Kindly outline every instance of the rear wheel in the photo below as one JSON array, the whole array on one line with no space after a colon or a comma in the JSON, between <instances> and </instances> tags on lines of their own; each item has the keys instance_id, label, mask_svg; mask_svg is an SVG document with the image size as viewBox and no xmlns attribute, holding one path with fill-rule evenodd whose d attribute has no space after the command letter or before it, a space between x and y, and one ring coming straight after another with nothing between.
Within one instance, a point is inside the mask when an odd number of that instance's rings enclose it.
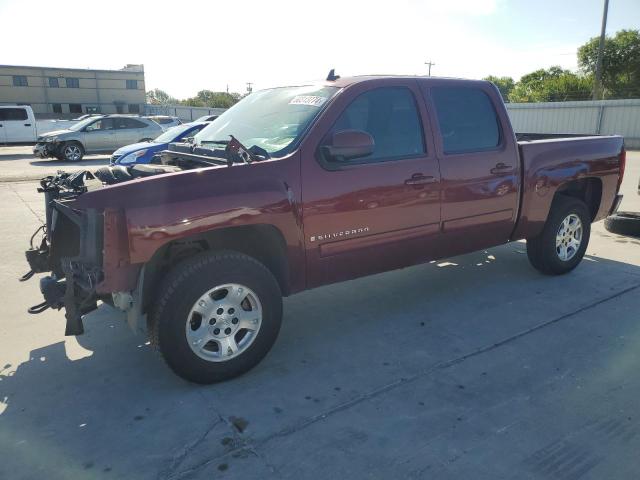
<instances>
[{"instance_id":1,"label":"rear wheel","mask_svg":"<svg viewBox=\"0 0 640 480\"><path fill-rule=\"evenodd\" d=\"M61 150L63 159L67 161L74 162L80 161L84 155L84 150L81 144L77 142L69 142L64 144Z\"/></svg>"},{"instance_id":2,"label":"rear wheel","mask_svg":"<svg viewBox=\"0 0 640 480\"><path fill-rule=\"evenodd\" d=\"M583 201L574 198L563 196L559 196L554 199L551 210L541 234L534 238L527 239L527 255L532 265L542 273L553 275L564 274L574 269L581 261L588 245L590 234L591 218L589 210Z\"/></svg>"},{"instance_id":3,"label":"rear wheel","mask_svg":"<svg viewBox=\"0 0 640 480\"><path fill-rule=\"evenodd\" d=\"M233 378L249 370L262 360L274 343L280 329L282 314L282 300L279 285L269 270L255 259L239 253L231 252L207 253L187 259L173 269L165 280L161 290L159 303L153 313L151 329L152 340L174 372L189 381L206 384Z\"/></svg>"}]
</instances>

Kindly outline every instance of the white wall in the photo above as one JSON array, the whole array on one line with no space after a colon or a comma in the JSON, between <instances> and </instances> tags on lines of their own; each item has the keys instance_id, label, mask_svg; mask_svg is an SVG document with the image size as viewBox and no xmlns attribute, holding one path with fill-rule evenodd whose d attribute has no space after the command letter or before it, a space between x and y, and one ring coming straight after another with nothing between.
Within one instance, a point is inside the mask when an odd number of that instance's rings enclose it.
<instances>
[{"instance_id":1,"label":"white wall","mask_svg":"<svg viewBox=\"0 0 640 480\"><path fill-rule=\"evenodd\" d=\"M640 149L640 99L622 100L584 101L537 103L506 103L507 109L515 131L519 133L565 133L588 134L617 134L625 136L625 145L629 148Z\"/></svg>"}]
</instances>

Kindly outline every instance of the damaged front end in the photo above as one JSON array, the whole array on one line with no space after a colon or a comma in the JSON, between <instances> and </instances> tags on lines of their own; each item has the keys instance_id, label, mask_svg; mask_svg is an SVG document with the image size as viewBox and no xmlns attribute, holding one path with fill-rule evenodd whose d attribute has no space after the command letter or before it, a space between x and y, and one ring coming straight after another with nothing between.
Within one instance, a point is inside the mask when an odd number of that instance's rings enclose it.
<instances>
[{"instance_id":1,"label":"damaged front end","mask_svg":"<svg viewBox=\"0 0 640 480\"><path fill-rule=\"evenodd\" d=\"M73 173L62 173L42 179L38 191L44 193L46 208L46 223L35 232L31 239L31 248L25 252L30 271L19 280L26 281L36 273L52 273L40 279L40 288L45 301L30 308L29 313L40 313L49 308L60 309L64 307L66 311L66 324L65 335L78 335L83 333L82 316L97 308L98 295L95 288L102 280L104 214L94 209L82 209L74 208L74 204L78 196L93 188L100 188L103 183L87 170Z\"/></svg>"}]
</instances>

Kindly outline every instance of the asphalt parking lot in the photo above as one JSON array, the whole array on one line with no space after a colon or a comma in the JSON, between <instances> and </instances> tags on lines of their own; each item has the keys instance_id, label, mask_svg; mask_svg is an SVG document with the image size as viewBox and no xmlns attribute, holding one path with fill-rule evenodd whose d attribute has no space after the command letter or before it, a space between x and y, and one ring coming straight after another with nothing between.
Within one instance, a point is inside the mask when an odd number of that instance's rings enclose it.
<instances>
[{"instance_id":1,"label":"asphalt parking lot","mask_svg":"<svg viewBox=\"0 0 640 480\"><path fill-rule=\"evenodd\" d=\"M171 373L142 337L132 335L118 313L105 305L85 318L85 336L64 338L64 313L51 311L32 317L25 310L40 300L37 278L22 284L16 279L26 271L23 253L44 212L42 200L32 179L64 167L61 162L34 160L23 147L0 148L0 246L2 306L5 312L0 323L0 478L7 479L154 479L257 478L264 479L351 478L577 479L636 478L640 469L640 241L608 233L601 222L593 226L591 242L584 261L572 274L545 278L530 267L520 242L454 258L314 290L286 299L283 327L274 349L259 366L239 379L207 387L188 384ZM628 152L622 209L640 211L636 188L640 171L640 152ZM107 162L104 156L83 161L91 167Z\"/></svg>"}]
</instances>

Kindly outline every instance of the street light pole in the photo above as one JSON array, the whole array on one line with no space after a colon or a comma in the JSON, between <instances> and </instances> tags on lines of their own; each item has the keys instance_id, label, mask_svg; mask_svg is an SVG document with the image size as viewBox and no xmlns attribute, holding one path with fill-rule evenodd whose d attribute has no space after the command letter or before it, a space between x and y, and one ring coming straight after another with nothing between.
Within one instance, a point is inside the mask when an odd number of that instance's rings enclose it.
<instances>
[{"instance_id":1,"label":"street light pole","mask_svg":"<svg viewBox=\"0 0 640 480\"><path fill-rule=\"evenodd\" d=\"M596 65L595 79L593 93L593 100L597 100L601 98L602 84L602 60L605 41L608 6L609 0L604 0L604 7L602 19L601 30Z\"/></svg>"},{"instance_id":2,"label":"street light pole","mask_svg":"<svg viewBox=\"0 0 640 480\"><path fill-rule=\"evenodd\" d=\"M431 67L435 65L435 63L432 63L430 60L429 62L425 62L425 65L428 65L428 76L431 76Z\"/></svg>"}]
</instances>

